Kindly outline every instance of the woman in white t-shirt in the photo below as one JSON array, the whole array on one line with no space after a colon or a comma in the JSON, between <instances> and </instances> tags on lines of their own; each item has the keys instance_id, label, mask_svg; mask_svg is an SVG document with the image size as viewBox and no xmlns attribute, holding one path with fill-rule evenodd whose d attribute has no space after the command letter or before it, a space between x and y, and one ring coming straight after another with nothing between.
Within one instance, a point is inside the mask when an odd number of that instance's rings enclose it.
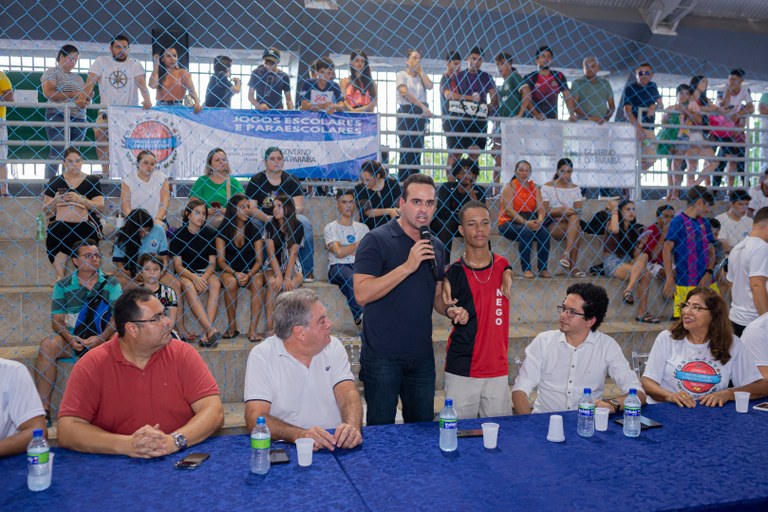
<instances>
[{"instance_id":1,"label":"woman in white t-shirt","mask_svg":"<svg viewBox=\"0 0 768 512\"><path fill-rule=\"evenodd\" d=\"M154 223L165 227L165 221L170 199L170 185L167 175L156 170L157 160L152 151L142 150L137 157L137 170L126 176L121 185L121 211L126 217L133 209L142 208L152 216Z\"/></svg>"},{"instance_id":2,"label":"woman in white t-shirt","mask_svg":"<svg viewBox=\"0 0 768 512\"><path fill-rule=\"evenodd\" d=\"M397 73L396 78L398 110L398 114L410 115L410 117L397 117L397 132L410 132L399 135L401 149L399 162L400 166L421 166L421 151L424 147L424 135L427 119L432 116L427 101L426 90L433 89L433 83L421 67L421 61L422 55L420 51L412 49L407 54L406 69ZM402 183L409 175L420 172L417 168L399 168L399 178Z\"/></svg>"},{"instance_id":3,"label":"woman in white t-shirt","mask_svg":"<svg viewBox=\"0 0 768 512\"><path fill-rule=\"evenodd\" d=\"M584 273L576 267L582 232L580 212L584 204L584 200L580 187L572 182L573 164L569 158L561 158L557 164L557 169L553 179L541 186L543 205L547 215L546 223L552 236L556 240L566 240L566 249L558 263L573 276L584 277Z\"/></svg>"},{"instance_id":4,"label":"woman in white t-shirt","mask_svg":"<svg viewBox=\"0 0 768 512\"><path fill-rule=\"evenodd\" d=\"M670 329L659 333L651 350L642 379L643 388L651 401L676 403L679 407L693 408L698 403L710 407L723 405L734 398L734 391L745 391L751 393L751 398L758 398L768 394L768 381L763 380L752 354L733 333L728 317L727 305L721 296L711 289L696 287L687 294L686 301L681 305L680 318L674 322ZM727 388L731 380L736 388Z\"/></svg>"}]
</instances>

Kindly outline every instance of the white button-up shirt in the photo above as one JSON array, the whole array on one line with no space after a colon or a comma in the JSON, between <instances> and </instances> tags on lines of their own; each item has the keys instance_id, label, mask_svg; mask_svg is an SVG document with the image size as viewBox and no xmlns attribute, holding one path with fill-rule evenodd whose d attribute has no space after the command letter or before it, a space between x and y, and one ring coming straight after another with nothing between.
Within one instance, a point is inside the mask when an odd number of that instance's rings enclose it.
<instances>
[{"instance_id":1,"label":"white button-up shirt","mask_svg":"<svg viewBox=\"0 0 768 512\"><path fill-rule=\"evenodd\" d=\"M550 412L576 409L584 388L591 387L593 400L601 398L605 388L606 375L610 375L625 395L632 388L642 390L637 376L628 363L616 341L605 333L591 331L583 343L577 347L573 347L566 340L565 334L558 330L543 332L536 336L526 349L526 357L513 386L513 391L522 391L529 395L537 387L537 397L533 407L533 412Z\"/></svg>"}]
</instances>

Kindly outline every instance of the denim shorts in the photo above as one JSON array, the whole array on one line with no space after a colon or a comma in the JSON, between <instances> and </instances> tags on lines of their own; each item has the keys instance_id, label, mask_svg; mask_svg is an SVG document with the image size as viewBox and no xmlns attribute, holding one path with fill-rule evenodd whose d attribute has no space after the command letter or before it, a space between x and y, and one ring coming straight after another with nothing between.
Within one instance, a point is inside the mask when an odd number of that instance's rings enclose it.
<instances>
[{"instance_id":1,"label":"denim shorts","mask_svg":"<svg viewBox=\"0 0 768 512\"><path fill-rule=\"evenodd\" d=\"M605 256L603 264L603 271L605 276L613 277L615 272L623 263L632 263L632 258L628 255L622 258L614 254L610 254Z\"/></svg>"}]
</instances>

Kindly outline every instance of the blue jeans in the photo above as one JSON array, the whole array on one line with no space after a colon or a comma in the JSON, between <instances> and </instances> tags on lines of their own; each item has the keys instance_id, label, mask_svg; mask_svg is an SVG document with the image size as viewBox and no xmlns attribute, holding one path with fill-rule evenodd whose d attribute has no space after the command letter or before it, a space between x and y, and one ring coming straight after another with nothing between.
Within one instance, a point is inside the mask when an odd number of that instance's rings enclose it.
<instances>
[{"instance_id":1,"label":"blue jeans","mask_svg":"<svg viewBox=\"0 0 768 512\"><path fill-rule=\"evenodd\" d=\"M434 421L435 371L434 355L418 359L394 359L368 356L364 347L361 357L360 379L364 384L364 393L367 404L367 425L393 424L395 420L398 395L402 401L403 417L406 423Z\"/></svg>"},{"instance_id":2,"label":"blue jeans","mask_svg":"<svg viewBox=\"0 0 768 512\"><path fill-rule=\"evenodd\" d=\"M47 137L50 142L65 141L65 128L62 126L45 126ZM63 160L63 155L66 148L64 145L51 145L49 152L49 159L59 161ZM86 128L72 126L70 129L70 142L75 142L85 140ZM49 179L57 175L59 171L59 163L54 164L46 164L45 171L45 178ZM46 112L46 121L60 123L64 122L64 114L59 112ZM84 122L85 119L71 117L70 122Z\"/></svg>"},{"instance_id":3,"label":"blue jeans","mask_svg":"<svg viewBox=\"0 0 768 512\"><path fill-rule=\"evenodd\" d=\"M547 228L541 226L538 230L534 231L525 225L512 222L509 222L499 225L499 232L506 238L513 241L517 239L517 243L520 256L522 272L531 271L531 251L534 240L537 242L538 246L537 256L539 273L547 268L550 250L550 234Z\"/></svg>"},{"instance_id":4,"label":"blue jeans","mask_svg":"<svg viewBox=\"0 0 768 512\"><path fill-rule=\"evenodd\" d=\"M353 287L353 265L349 264L336 264L330 265L328 274L329 282L338 286L347 300L347 304L352 314L354 319L358 319L362 314L363 310L361 306L355 301Z\"/></svg>"},{"instance_id":5,"label":"blue jeans","mask_svg":"<svg viewBox=\"0 0 768 512\"><path fill-rule=\"evenodd\" d=\"M297 218L302 224L304 231L304 238L299 248L298 258L301 265L304 276L314 272L314 249L313 228L309 219L302 214L298 214ZM259 231L262 233L265 223L254 217L252 221Z\"/></svg>"},{"instance_id":6,"label":"blue jeans","mask_svg":"<svg viewBox=\"0 0 768 512\"><path fill-rule=\"evenodd\" d=\"M423 117L416 118L398 118L396 125L398 131L406 131L415 133L398 135L400 143L400 150L399 165L421 166L421 151L424 147L425 134L424 136L427 119ZM420 107L408 104L399 106L398 112L405 114L419 114L423 113ZM398 169L399 180L403 181L409 176L420 172L420 169ZM419 151L413 151L414 148Z\"/></svg>"}]
</instances>

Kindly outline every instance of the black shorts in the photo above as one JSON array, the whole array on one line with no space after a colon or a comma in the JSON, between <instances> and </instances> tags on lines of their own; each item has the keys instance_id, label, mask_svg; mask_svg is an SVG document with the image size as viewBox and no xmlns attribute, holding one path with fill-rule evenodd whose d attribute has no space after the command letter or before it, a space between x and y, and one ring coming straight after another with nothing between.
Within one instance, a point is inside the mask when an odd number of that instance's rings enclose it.
<instances>
[{"instance_id":1,"label":"black shorts","mask_svg":"<svg viewBox=\"0 0 768 512\"><path fill-rule=\"evenodd\" d=\"M46 242L46 247L49 261L53 263L55 255L59 253L63 253L70 256L74 253L74 249L84 240L91 239L98 241L99 237L99 232L96 226L89 222L82 222L72 223L60 221L53 221L48 228Z\"/></svg>"},{"instance_id":2,"label":"black shorts","mask_svg":"<svg viewBox=\"0 0 768 512\"><path fill-rule=\"evenodd\" d=\"M475 146L481 149L485 149L487 141L487 127L488 123L486 119L464 119L452 121L454 129L452 131L461 133L465 132L469 135L453 137L453 145L450 139L447 141L449 149L461 149L465 150Z\"/></svg>"}]
</instances>

